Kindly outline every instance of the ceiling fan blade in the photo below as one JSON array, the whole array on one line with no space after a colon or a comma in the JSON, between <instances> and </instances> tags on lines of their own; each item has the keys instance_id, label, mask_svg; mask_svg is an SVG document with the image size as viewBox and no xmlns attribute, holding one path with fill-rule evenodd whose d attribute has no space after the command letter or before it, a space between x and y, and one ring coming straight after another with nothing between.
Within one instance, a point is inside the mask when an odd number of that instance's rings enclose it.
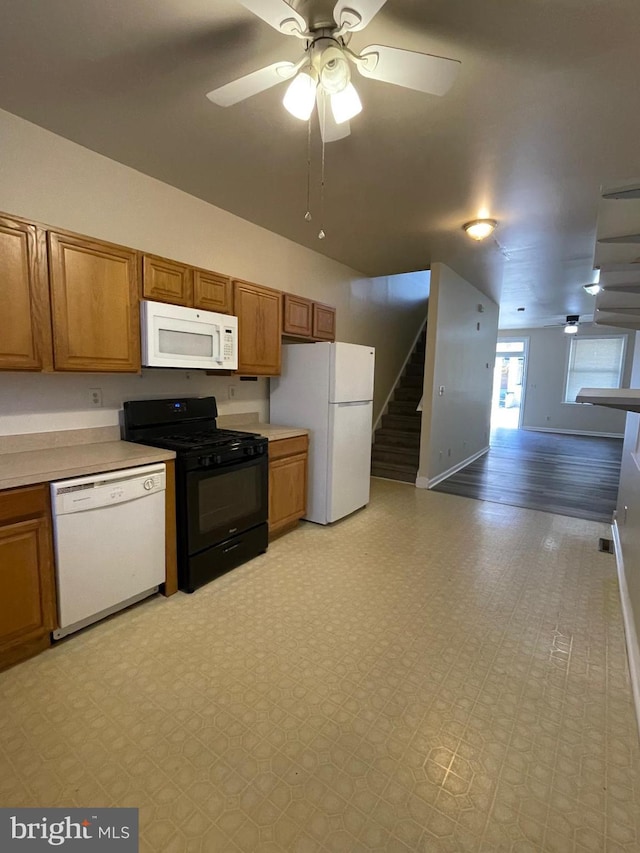
<instances>
[{"instance_id":1,"label":"ceiling fan blade","mask_svg":"<svg viewBox=\"0 0 640 853\"><path fill-rule=\"evenodd\" d=\"M224 107L228 107L270 88L292 77L299 64L287 61L281 61L265 67L233 81L209 92L206 96L210 101Z\"/></svg>"},{"instance_id":2,"label":"ceiling fan blade","mask_svg":"<svg viewBox=\"0 0 640 853\"><path fill-rule=\"evenodd\" d=\"M303 33L307 31L307 24L303 17L298 13L284 0L239 0L240 4L278 31L290 34Z\"/></svg>"},{"instance_id":3,"label":"ceiling fan blade","mask_svg":"<svg viewBox=\"0 0 640 853\"><path fill-rule=\"evenodd\" d=\"M359 58L356 63L361 74L366 77L435 95L444 95L455 81L461 65L459 61L387 46L371 45L362 50Z\"/></svg>"},{"instance_id":4,"label":"ceiling fan blade","mask_svg":"<svg viewBox=\"0 0 640 853\"><path fill-rule=\"evenodd\" d=\"M387 0L338 0L333 13L334 19L339 26L351 32L361 30L368 25Z\"/></svg>"},{"instance_id":5,"label":"ceiling fan blade","mask_svg":"<svg viewBox=\"0 0 640 853\"><path fill-rule=\"evenodd\" d=\"M324 144L340 140L350 135L350 123L346 121L339 124L335 121L331 107L329 96L325 95L320 86L317 91L317 110L320 127L321 136Z\"/></svg>"}]
</instances>

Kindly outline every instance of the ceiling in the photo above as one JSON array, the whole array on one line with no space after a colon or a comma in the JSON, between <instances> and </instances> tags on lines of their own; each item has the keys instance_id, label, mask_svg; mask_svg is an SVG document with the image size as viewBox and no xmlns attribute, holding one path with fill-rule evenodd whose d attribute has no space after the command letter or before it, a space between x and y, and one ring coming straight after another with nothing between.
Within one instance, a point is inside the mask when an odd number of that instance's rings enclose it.
<instances>
[{"instance_id":1,"label":"ceiling","mask_svg":"<svg viewBox=\"0 0 640 853\"><path fill-rule=\"evenodd\" d=\"M277 60L299 58L302 42L277 32L233 0L6 0L0 2L0 107L373 276L413 271L442 260L500 303L502 329L559 322L568 314L592 315L595 302L580 287L591 281L600 185L620 183L640 172L640 2L629 0L389 0L367 28L352 37L354 50L375 42L460 59L460 77L442 99L355 76L365 109L352 123L352 136L326 146L324 212L321 217L319 194L320 149L317 125L312 123L312 223L305 222L307 173L307 128L282 108L283 85L227 109L212 105L204 95L212 89ZM483 209L500 222L493 239L473 244L460 228ZM304 10L315 0L291 0Z\"/></svg>"}]
</instances>

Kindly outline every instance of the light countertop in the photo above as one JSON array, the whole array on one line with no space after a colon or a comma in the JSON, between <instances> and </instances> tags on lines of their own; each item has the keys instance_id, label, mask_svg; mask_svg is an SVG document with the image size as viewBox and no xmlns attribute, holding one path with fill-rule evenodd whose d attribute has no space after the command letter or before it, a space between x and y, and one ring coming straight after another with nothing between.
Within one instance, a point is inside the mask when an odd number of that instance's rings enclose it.
<instances>
[{"instance_id":1,"label":"light countertop","mask_svg":"<svg viewBox=\"0 0 640 853\"><path fill-rule=\"evenodd\" d=\"M175 459L175 452L119 440L115 440L85 443L80 442L70 445L58 445L61 436L57 433L54 446L0 453L0 490L103 472L112 471Z\"/></svg>"},{"instance_id":2,"label":"light countertop","mask_svg":"<svg viewBox=\"0 0 640 853\"><path fill-rule=\"evenodd\" d=\"M304 428L273 424L261 422L257 419L257 415L249 414L241 415L233 415L219 416L217 420L218 427L225 429L256 433L267 438L270 442L309 434L309 430Z\"/></svg>"}]
</instances>

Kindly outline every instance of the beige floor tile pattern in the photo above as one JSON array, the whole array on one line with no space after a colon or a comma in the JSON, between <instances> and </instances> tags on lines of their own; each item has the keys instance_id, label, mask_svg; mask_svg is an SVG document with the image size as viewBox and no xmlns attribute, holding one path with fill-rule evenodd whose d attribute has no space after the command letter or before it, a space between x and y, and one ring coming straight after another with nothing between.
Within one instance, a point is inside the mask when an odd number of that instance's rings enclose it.
<instances>
[{"instance_id":1,"label":"beige floor tile pattern","mask_svg":"<svg viewBox=\"0 0 640 853\"><path fill-rule=\"evenodd\" d=\"M307 524L273 544L267 554L189 596L157 597L61 643L53 650L0 676L0 800L4 805L139 806L142 851L222 853L357 853L362 850L395 853L535 853L620 853L640 850L640 758L629 684L614 558L597 550L598 536L610 535L606 525L418 490L406 485L374 479L370 507L329 529Z\"/></svg>"}]
</instances>

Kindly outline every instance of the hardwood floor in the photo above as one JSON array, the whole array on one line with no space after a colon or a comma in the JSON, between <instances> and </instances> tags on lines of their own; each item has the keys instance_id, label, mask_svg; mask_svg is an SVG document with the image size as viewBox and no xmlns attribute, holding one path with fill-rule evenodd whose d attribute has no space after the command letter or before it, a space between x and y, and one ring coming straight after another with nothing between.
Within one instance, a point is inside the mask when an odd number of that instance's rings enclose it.
<instances>
[{"instance_id":1,"label":"hardwood floor","mask_svg":"<svg viewBox=\"0 0 640 853\"><path fill-rule=\"evenodd\" d=\"M545 511L585 519L610 522L616 505L622 450L622 439L570 435L523 430L497 429L491 434L491 447L489 452L435 487L434 491Z\"/></svg>"}]
</instances>

